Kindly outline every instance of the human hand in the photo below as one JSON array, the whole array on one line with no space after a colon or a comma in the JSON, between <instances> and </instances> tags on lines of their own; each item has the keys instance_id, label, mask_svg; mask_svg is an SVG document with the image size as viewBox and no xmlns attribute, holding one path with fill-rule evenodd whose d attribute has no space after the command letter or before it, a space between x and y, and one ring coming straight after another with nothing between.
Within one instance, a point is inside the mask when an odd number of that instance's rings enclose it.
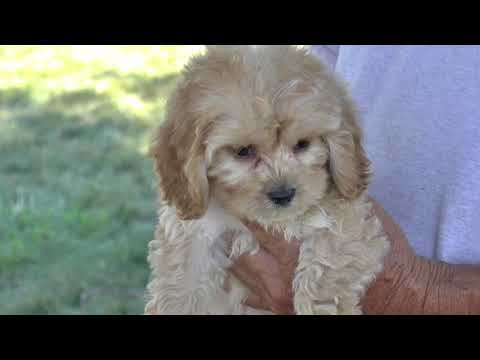
<instances>
[{"instance_id":1,"label":"human hand","mask_svg":"<svg viewBox=\"0 0 480 360\"><path fill-rule=\"evenodd\" d=\"M360 305L364 314L480 314L480 267L467 265L454 265L428 260L416 255L400 227L377 201L370 198L372 205L372 211L381 221L384 232L392 245L384 260L383 270L369 286L361 300ZM278 234L269 234L255 224L246 224L260 244L261 250L255 255L243 255L235 263L231 271L241 281L248 286L251 292L245 304L254 308L268 310L278 314L294 314L292 284L299 253L299 240L288 243Z\"/></svg>"},{"instance_id":2,"label":"human hand","mask_svg":"<svg viewBox=\"0 0 480 360\"><path fill-rule=\"evenodd\" d=\"M257 309L272 311L277 314L284 314L282 315L294 314L292 284L294 274L297 264L300 245L297 239L292 239L289 243L278 233L270 234L258 225L253 223L245 223L260 245L260 251L254 255L246 254L239 257L230 270L233 274L249 288L250 293L244 304Z\"/></svg>"},{"instance_id":3,"label":"human hand","mask_svg":"<svg viewBox=\"0 0 480 360\"><path fill-rule=\"evenodd\" d=\"M298 260L299 244L298 239L289 243L278 234L269 234L258 225L251 223L245 223L260 244L260 250L256 255L244 254L236 261L231 269L232 273L250 289L250 294L245 303L248 306L258 309L268 310L278 314L294 314L293 303L292 281ZM387 288L384 286L386 281L389 285L396 284L398 280L393 276L398 270L405 271L413 267L415 263L416 257L400 228L376 201L370 199L373 205L372 210L382 223L386 234L392 244L391 249L385 260L385 268L379 279L380 286L371 286L362 303L365 312L379 312L382 307L378 304L384 304L382 296Z\"/></svg>"}]
</instances>

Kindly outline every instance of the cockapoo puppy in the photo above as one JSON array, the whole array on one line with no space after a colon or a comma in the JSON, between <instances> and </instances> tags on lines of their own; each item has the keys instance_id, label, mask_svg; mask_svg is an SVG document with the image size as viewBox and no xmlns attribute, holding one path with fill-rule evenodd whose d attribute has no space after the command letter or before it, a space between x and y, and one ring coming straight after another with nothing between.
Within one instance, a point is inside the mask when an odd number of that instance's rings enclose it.
<instances>
[{"instance_id":1,"label":"cockapoo puppy","mask_svg":"<svg viewBox=\"0 0 480 360\"><path fill-rule=\"evenodd\" d=\"M365 194L370 175L369 162L362 147L362 137L353 103L344 87L316 56L305 49L292 46L209 46L204 54L194 57L183 71L183 78L168 102L166 118L156 134L150 154L154 157L160 193L159 221L154 240L150 243L148 260L152 269L152 278L148 286L147 314L266 314L242 304L248 294L247 288L227 270L241 253L258 251L258 245L241 220L254 221L268 229L282 232L287 240L295 238L301 241L300 255L293 282L295 314L361 314L359 302L368 285L382 268L383 257L388 250L388 242L383 234L379 220L371 214L371 206Z\"/></svg>"}]
</instances>

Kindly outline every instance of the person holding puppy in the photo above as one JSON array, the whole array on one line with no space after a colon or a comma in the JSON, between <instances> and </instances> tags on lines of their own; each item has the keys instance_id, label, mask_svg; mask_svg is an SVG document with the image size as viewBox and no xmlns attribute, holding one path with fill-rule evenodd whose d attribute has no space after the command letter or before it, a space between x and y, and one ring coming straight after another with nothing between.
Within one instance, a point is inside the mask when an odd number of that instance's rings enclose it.
<instances>
[{"instance_id":1,"label":"person holding puppy","mask_svg":"<svg viewBox=\"0 0 480 360\"><path fill-rule=\"evenodd\" d=\"M385 46L315 45L312 49L320 56L346 81L359 109L365 134L365 148L372 162L374 174L370 190L374 211L382 221L384 230L392 245L383 271L370 286L362 300L362 311L367 314L480 314L480 223L476 217L480 203L480 108L477 103L480 96L480 46ZM296 241L288 243L275 234L268 234L255 224L247 224L261 245L259 254L241 256L230 271L252 291L245 304L258 309L265 309L280 314L293 314L292 279L297 262L299 247Z\"/></svg>"}]
</instances>

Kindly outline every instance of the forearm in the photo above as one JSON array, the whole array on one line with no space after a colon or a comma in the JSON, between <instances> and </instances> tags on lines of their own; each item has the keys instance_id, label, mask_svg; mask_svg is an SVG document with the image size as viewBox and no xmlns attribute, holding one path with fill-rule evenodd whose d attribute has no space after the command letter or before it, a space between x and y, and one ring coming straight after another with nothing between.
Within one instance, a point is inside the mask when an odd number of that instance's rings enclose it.
<instances>
[{"instance_id":1,"label":"forearm","mask_svg":"<svg viewBox=\"0 0 480 360\"><path fill-rule=\"evenodd\" d=\"M402 230L376 201L371 199L373 205L374 213L381 219L385 233L391 242L391 249L385 260L383 271L370 286L363 298L361 304L364 313L369 314L480 314L480 266L450 265L445 263L430 261L416 255L410 246Z\"/></svg>"},{"instance_id":2,"label":"forearm","mask_svg":"<svg viewBox=\"0 0 480 360\"><path fill-rule=\"evenodd\" d=\"M480 267L461 265L452 265L441 263L428 262L430 276L431 280L425 290L425 301L421 309L423 314L480 314Z\"/></svg>"},{"instance_id":3,"label":"forearm","mask_svg":"<svg viewBox=\"0 0 480 360\"><path fill-rule=\"evenodd\" d=\"M442 314L480 314L480 267L459 265L450 265L445 263L429 261L417 256L410 267L399 263L393 263L388 271L390 275L382 274L369 289L363 300L363 311L368 314L421 314L425 315Z\"/></svg>"}]
</instances>

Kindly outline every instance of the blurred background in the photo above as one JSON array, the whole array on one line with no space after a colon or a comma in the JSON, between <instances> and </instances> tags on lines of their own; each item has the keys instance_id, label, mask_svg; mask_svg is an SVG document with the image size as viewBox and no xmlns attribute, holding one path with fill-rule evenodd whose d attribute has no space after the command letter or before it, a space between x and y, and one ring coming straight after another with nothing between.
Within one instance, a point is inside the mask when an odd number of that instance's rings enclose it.
<instances>
[{"instance_id":1,"label":"blurred background","mask_svg":"<svg viewBox=\"0 0 480 360\"><path fill-rule=\"evenodd\" d=\"M144 304L144 291L149 275L146 259L148 242L152 239L156 220L156 201L155 181L151 160L145 155L154 129L163 117L166 98L176 82L178 72L191 55L203 51L203 46L0 46L0 314L142 314Z\"/></svg>"}]
</instances>

